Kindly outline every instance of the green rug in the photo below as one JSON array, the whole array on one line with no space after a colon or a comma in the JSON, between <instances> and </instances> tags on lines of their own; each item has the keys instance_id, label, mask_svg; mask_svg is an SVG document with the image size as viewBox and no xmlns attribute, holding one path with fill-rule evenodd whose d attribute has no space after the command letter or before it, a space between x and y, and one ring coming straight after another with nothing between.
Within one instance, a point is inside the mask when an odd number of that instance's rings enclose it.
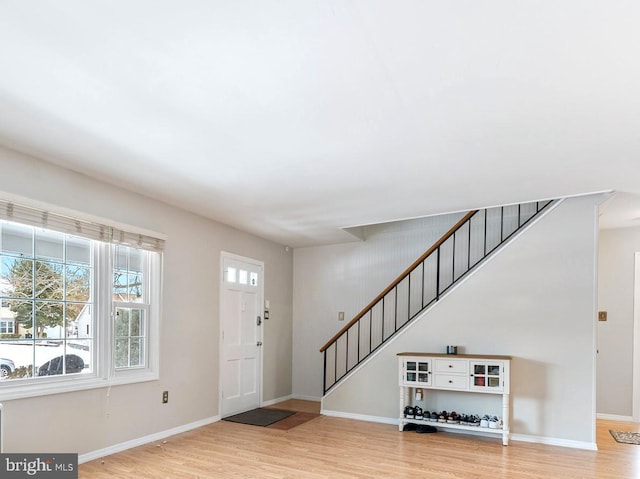
<instances>
[{"instance_id":1,"label":"green rug","mask_svg":"<svg viewBox=\"0 0 640 479\"><path fill-rule=\"evenodd\" d=\"M640 445L640 433L628 432L611 430L609 431L616 441L620 443Z\"/></svg>"}]
</instances>

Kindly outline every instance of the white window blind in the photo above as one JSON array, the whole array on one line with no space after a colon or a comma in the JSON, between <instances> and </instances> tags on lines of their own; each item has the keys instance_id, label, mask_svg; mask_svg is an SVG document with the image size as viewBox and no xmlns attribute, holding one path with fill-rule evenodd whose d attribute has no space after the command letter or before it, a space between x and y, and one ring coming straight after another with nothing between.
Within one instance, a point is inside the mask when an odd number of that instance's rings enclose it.
<instances>
[{"instance_id":1,"label":"white window blind","mask_svg":"<svg viewBox=\"0 0 640 479\"><path fill-rule=\"evenodd\" d=\"M145 234L130 231L120 228L95 222L68 216L41 209L23 205L10 201L0 199L0 219L21 223L53 230L64 233L108 243L124 245L147 250L161 252L164 248L164 239Z\"/></svg>"}]
</instances>

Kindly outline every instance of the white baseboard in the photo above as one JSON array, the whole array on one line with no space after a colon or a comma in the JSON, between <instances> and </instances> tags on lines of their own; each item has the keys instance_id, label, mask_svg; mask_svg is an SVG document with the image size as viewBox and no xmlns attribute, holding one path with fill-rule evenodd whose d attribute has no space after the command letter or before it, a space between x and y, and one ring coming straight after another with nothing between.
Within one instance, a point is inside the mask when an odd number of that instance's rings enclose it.
<instances>
[{"instance_id":1,"label":"white baseboard","mask_svg":"<svg viewBox=\"0 0 640 479\"><path fill-rule=\"evenodd\" d=\"M509 434L510 440L572 448L583 449L596 451L598 446L594 443L536 436L517 434ZM399 422L397 418L380 417L349 413L322 409L321 414L328 416L379 423L388 424L397 426ZM468 433L474 435L484 435L481 430L477 431L469 431ZM459 431L451 430L450 432L466 434L468 431ZM433 425L437 428L437 423ZM492 433L491 436L496 437Z\"/></svg>"},{"instance_id":2,"label":"white baseboard","mask_svg":"<svg viewBox=\"0 0 640 479\"><path fill-rule=\"evenodd\" d=\"M634 420L632 416L625 416L619 415L605 414L599 413L595 415L597 419L609 420L627 422L634 422Z\"/></svg>"},{"instance_id":3,"label":"white baseboard","mask_svg":"<svg viewBox=\"0 0 640 479\"><path fill-rule=\"evenodd\" d=\"M510 438L515 441L519 441L533 443L564 447L597 451L597 444L595 443L554 438L520 434L511 434Z\"/></svg>"},{"instance_id":4,"label":"white baseboard","mask_svg":"<svg viewBox=\"0 0 640 479\"><path fill-rule=\"evenodd\" d=\"M291 395L286 396L262 402L262 406L270 406L287 400L292 399Z\"/></svg>"},{"instance_id":5,"label":"white baseboard","mask_svg":"<svg viewBox=\"0 0 640 479\"><path fill-rule=\"evenodd\" d=\"M322 409L321 414L323 415L342 418L378 423L387 424L398 425L398 418L390 418L349 413L339 411L335 411Z\"/></svg>"},{"instance_id":6,"label":"white baseboard","mask_svg":"<svg viewBox=\"0 0 640 479\"><path fill-rule=\"evenodd\" d=\"M267 401L263 401L262 406L269 406L292 399L312 401L316 402L320 402L322 398L321 397L305 396L290 394L292 395L285 396Z\"/></svg>"},{"instance_id":7,"label":"white baseboard","mask_svg":"<svg viewBox=\"0 0 640 479\"><path fill-rule=\"evenodd\" d=\"M77 463L81 464L110 455L159 440L213 423L221 420L220 416L215 416L198 421L135 439L111 446L95 451L79 455Z\"/></svg>"},{"instance_id":8,"label":"white baseboard","mask_svg":"<svg viewBox=\"0 0 640 479\"><path fill-rule=\"evenodd\" d=\"M298 395L294 394L290 397L293 399L304 400L317 402L321 402L322 398L320 395L320 397L310 396Z\"/></svg>"}]
</instances>

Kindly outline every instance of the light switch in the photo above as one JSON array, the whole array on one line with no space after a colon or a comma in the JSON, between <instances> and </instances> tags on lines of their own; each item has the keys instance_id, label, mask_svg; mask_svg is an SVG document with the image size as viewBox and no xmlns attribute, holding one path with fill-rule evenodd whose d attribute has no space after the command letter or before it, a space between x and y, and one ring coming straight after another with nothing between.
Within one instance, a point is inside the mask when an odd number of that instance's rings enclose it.
<instances>
[{"instance_id":1,"label":"light switch","mask_svg":"<svg viewBox=\"0 0 640 479\"><path fill-rule=\"evenodd\" d=\"M345 313L341 311L339 312L338 313L338 320L340 321L344 321L345 317L344 314Z\"/></svg>"}]
</instances>

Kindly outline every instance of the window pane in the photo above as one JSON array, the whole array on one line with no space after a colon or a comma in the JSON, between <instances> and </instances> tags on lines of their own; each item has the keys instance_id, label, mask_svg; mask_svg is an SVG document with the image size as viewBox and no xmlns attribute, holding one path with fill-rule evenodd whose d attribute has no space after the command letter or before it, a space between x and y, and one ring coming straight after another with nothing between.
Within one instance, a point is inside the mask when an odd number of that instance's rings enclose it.
<instances>
[{"instance_id":1,"label":"window pane","mask_svg":"<svg viewBox=\"0 0 640 479\"><path fill-rule=\"evenodd\" d=\"M15 298L33 298L33 261L26 259L19 259L6 256L2 258L2 277L0 280L2 283L2 289L7 296Z\"/></svg>"},{"instance_id":2,"label":"window pane","mask_svg":"<svg viewBox=\"0 0 640 479\"><path fill-rule=\"evenodd\" d=\"M86 265L91 264L91 241L83 238L71 237L67 237L66 242L66 259L68 263L76 263Z\"/></svg>"},{"instance_id":3,"label":"window pane","mask_svg":"<svg viewBox=\"0 0 640 479\"><path fill-rule=\"evenodd\" d=\"M63 290L64 286L62 272L63 271L62 264L58 263L53 263L40 261L36 261L36 282L35 297L45 299L63 299Z\"/></svg>"},{"instance_id":4,"label":"window pane","mask_svg":"<svg viewBox=\"0 0 640 479\"><path fill-rule=\"evenodd\" d=\"M32 376L33 366L33 351L32 342L18 341L4 341L0 343L0 358L5 359L0 366L0 378L8 379L15 379L28 378Z\"/></svg>"},{"instance_id":5,"label":"window pane","mask_svg":"<svg viewBox=\"0 0 640 479\"><path fill-rule=\"evenodd\" d=\"M120 246L114 247L114 267L113 288L114 300L122 302L135 302L140 303L144 301L144 278L142 268L143 263L147 253L146 251Z\"/></svg>"},{"instance_id":6,"label":"window pane","mask_svg":"<svg viewBox=\"0 0 640 479\"><path fill-rule=\"evenodd\" d=\"M133 248L129 248L129 262L128 267L129 271L134 272L139 272L139 273L143 271L143 262L144 250L138 250Z\"/></svg>"},{"instance_id":7,"label":"window pane","mask_svg":"<svg viewBox=\"0 0 640 479\"><path fill-rule=\"evenodd\" d=\"M129 338L121 338L115 340L115 367L118 368L129 367Z\"/></svg>"},{"instance_id":8,"label":"window pane","mask_svg":"<svg viewBox=\"0 0 640 479\"><path fill-rule=\"evenodd\" d=\"M235 283L236 281L237 270L234 268L229 267L227 271L227 282L231 283Z\"/></svg>"},{"instance_id":9,"label":"window pane","mask_svg":"<svg viewBox=\"0 0 640 479\"><path fill-rule=\"evenodd\" d=\"M18 333L24 338L31 338L33 325L32 322L34 301L20 300L9 300L4 304L7 304L7 308L3 307L2 312L3 316L13 318L15 322L16 333Z\"/></svg>"},{"instance_id":10,"label":"window pane","mask_svg":"<svg viewBox=\"0 0 640 479\"><path fill-rule=\"evenodd\" d=\"M128 337L130 330L130 309L118 308L116 312L115 327L115 334L116 338L123 337Z\"/></svg>"},{"instance_id":11,"label":"window pane","mask_svg":"<svg viewBox=\"0 0 640 479\"><path fill-rule=\"evenodd\" d=\"M0 296L9 296L13 289L10 282L9 277L9 273L12 265L15 259L11 257L4 256L0 256Z\"/></svg>"},{"instance_id":12,"label":"window pane","mask_svg":"<svg viewBox=\"0 0 640 479\"><path fill-rule=\"evenodd\" d=\"M67 338L88 338L92 337L93 324L92 313L92 309L90 304L78 303L67 303L66 316L67 314L67 324L66 328Z\"/></svg>"},{"instance_id":13,"label":"window pane","mask_svg":"<svg viewBox=\"0 0 640 479\"><path fill-rule=\"evenodd\" d=\"M117 308L115 328L115 359L117 368L145 366L145 350L146 344L145 333L146 327L145 310L134 308Z\"/></svg>"},{"instance_id":14,"label":"window pane","mask_svg":"<svg viewBox=\"0 0 640 479\"><path fill-rule=\"evenodd\" d=\"M35 243L36 257L41 258L52 259L62 261L64 258L64 234L47 230L35 229L35 236L36 240Z\"/></svg>"},{"instance_id":15,"label":"window pane","mask_svg":"<svg viewBox=\"0 0 640 479\"><path fill-rule=\"evenodd\" d=\"M247 283L247 271L245 270L240 270L239 273L239 283L242 284L246 285Z\"/></svg>"},{"instance_id":16,"label":"window pane","mask_svg":"<svg viewBox=\"0 0 640 479\"><path fill-rule=\"evenodd\" d=\"M255 272L251 272L250 275L250 285L253 286L258 286L258 274Z\"/></svg>"},{"instance_id":17,"label":"window pane","mask_svg":"<svg viewBox=\"0 0 640 479\"><path fill-rule=\"evenodd\" d=\"M144 365L144 339L131 339L130 366L140 366Z\"/></svg>"},{"instance_id":18,"label":"window pane","mask_svg":"<svg viewBox=\"0 0 640 479\"><path fill-rule=\"evenodd\" d=\"M32 227L15 224L2 221L0 224L0 246L4 252L18 255L33 256L33 229Z\"/></svg>"},{"instance_id":19,"label":"window pane","mask_svg":"<svg viewBox=\"0 0 640 479\"><path fill-rule=\"evenodd\" d=\"M144 329L143 312L139 310L131 310L131 322L130 320L131 327L130 332L131 336L144 336Z\"/></svg>"},{"instance_id":20,"label":"window pane","mask_svg":"<svg viewBox=\"0 0 640 479\"><path fill-rule=\"evenodd\" d=\"M127 247L119 246L114 246L114 268L117 269L126 271L128 267Z\"/></svg>"},{"instance_id":21,"label":"window pane","mask_svg":"<svg viewBox=\"0 0 640 479\"><path fill-rule=\"evenodd\" d=\"M64 347L61 345L50 345L48 341L39 339L32 342L33 347L32 352L35 356L35 371L34 376L38 376L38 369L43 366L45 370L48 370L50 365L50 361L64 354Z\"/></svg>"},{"instance_id":22,"label":"window pane","mask_svg":"<svg viewBox=\"0 0 640 479\"><path fill-rule=\"evenodd\" d=\"M35 305L36 309L36 317L35 326L36 338L45 339L58 339L63 338L64 314L64 303L51 301L36 301Z\"/></svg>"},{"instance_id":23,"label":"window pane","mask_svg":"<svg viewBox=\"0 0 640 479\"><path fill-rule=\"evenodd\" d=\"M91 269L85 266L71 265L66 265L66 300L73 301L89 301L91 289Z\"/></svg>"},{"instance_id":24,"label":"window pane","mask_svg":"<svg viewBox=\"0 0 640 479\"><path fill-rule=\"evenodd\" d=\"M113 280L113 290L114 300L121 301L128 301L128 275L120 271L114 271Z\"/></svg>"},{"instance_id":25,"label":"window pane","mask_svg":"<svg viewBox=\"0 0 640 479\"><path fill-rule=\"evenodd\" d=\"M134 302L142 302L142 276L138 274L129 274L128 279L129 285L128 283L129 299L127 300Z\"/></svg>"}]
</instances>

